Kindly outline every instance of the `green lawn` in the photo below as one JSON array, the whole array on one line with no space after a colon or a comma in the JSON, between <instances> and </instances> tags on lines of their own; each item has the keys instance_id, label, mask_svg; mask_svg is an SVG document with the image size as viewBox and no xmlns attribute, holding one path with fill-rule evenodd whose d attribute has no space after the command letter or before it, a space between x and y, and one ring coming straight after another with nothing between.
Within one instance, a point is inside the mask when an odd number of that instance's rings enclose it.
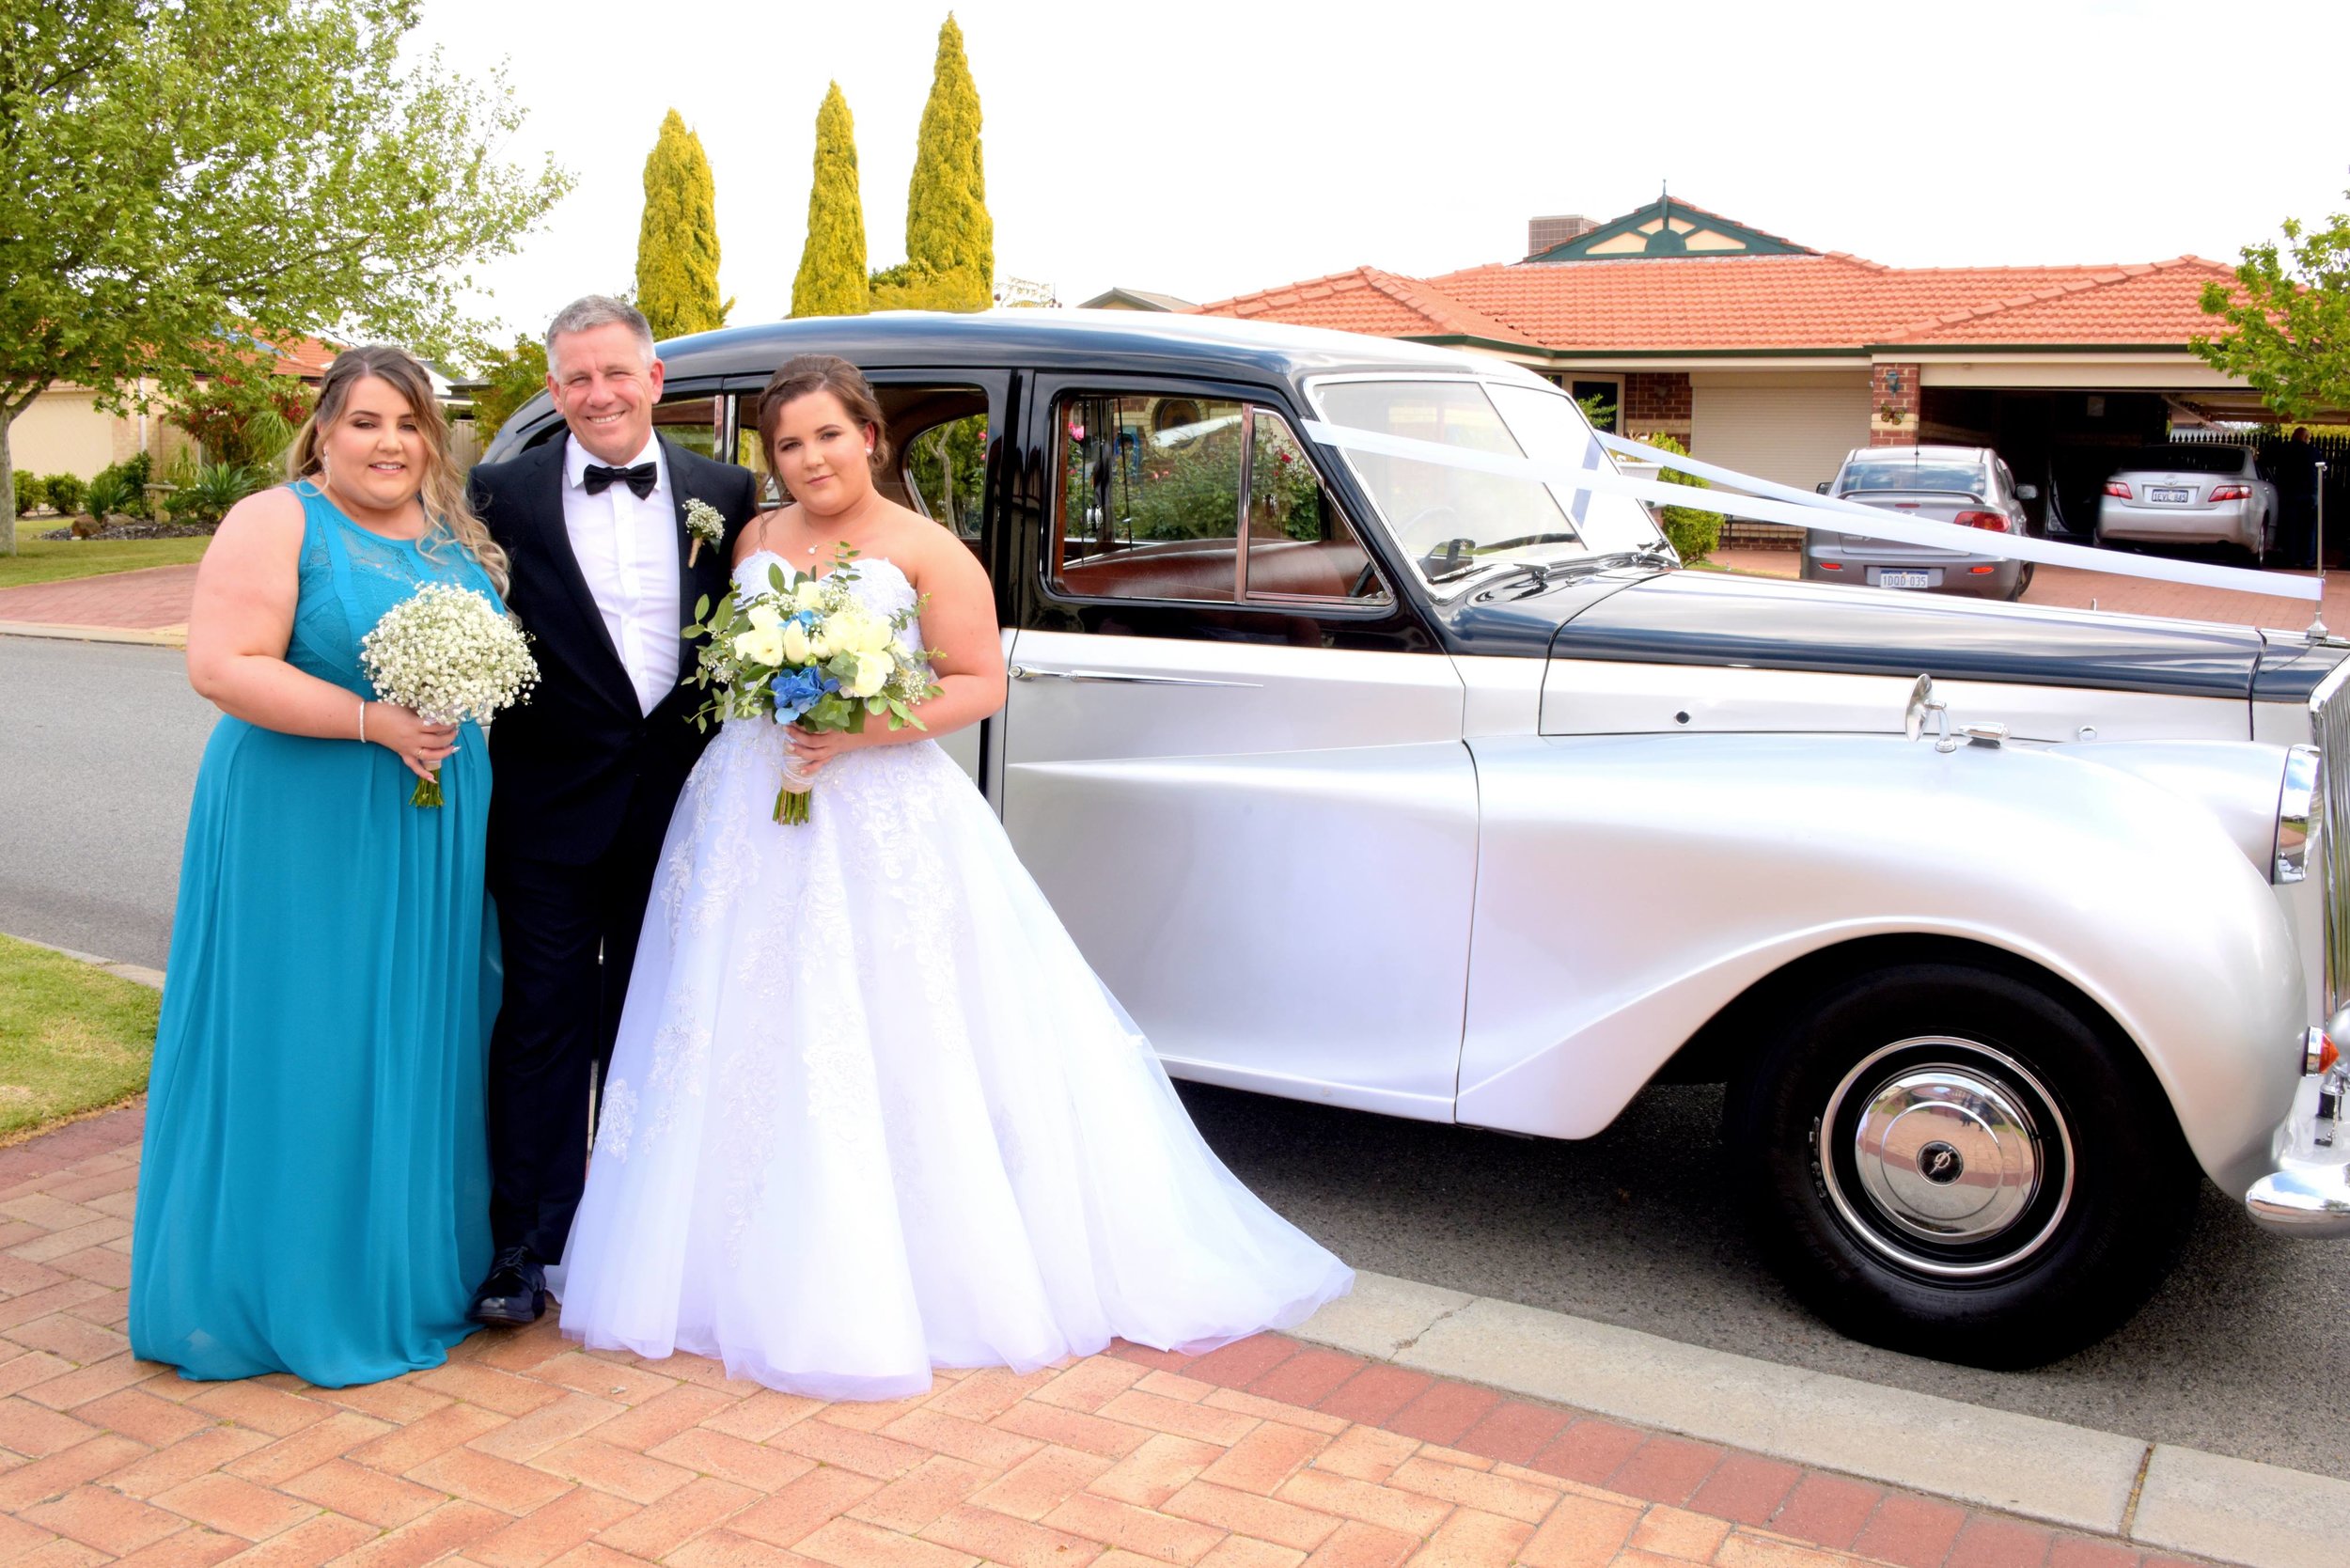
<instances>
[{"instance_id":1,"label":"green lawn","mask_svg":"<svg viewBox=\"0 0 2350 1568\"><path fill-rule=\"evenodd\" d=\"M0 556L0 588L74 579L145 568L198 561L210 542L210 537L102 541L44 541L29 536L55 525L55 519L40 519L30 528L20 517L16 556Z\"/></svg>"},{"instance_id":2,"label":"green lawn","mask_svg":"<svg viewBox=\"0 0 2350 1568\"><path fill-rule=\"evenodd\" d=\"M0 1144L15 1142L52 1122L124 1101L146 1087L160 1000L158 992L73 959L0 935Z\"/></svg>"}]
</instances>

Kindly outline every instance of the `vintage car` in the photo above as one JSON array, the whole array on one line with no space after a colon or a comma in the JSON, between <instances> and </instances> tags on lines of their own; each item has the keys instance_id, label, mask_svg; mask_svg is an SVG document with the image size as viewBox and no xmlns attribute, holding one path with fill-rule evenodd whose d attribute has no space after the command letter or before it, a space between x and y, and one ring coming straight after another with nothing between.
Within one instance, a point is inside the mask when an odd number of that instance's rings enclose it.
<instances>
[{"instance_id":1,"label":"vintage car","mask_svg":"<svg viewBox=\"0 0 2350 1568\"><path fill-rule=\"evenodd\" d=\"M1597 1135L1653 1080L1725 1081L1729 1164L1768 1251L1806 1302L1851 1335L1946 1359L2023 1366L2067 1354L2127 1318L2159 1280L2206 1176L2277 1228L2308 1236L2350 1231L2350 1158L2324 1025L2350 977L2350 843L2325 831L2350 785L2343 644L2291 635L1683 570L1639 502L1512 471L1615 471L1571 399L1533 373L1485 356L1367 337L1187 317L1014 309L970 317L899 314L730 329L666 344L665 433L757 465L756 404L771 370L795 352L830 351L864 367L884 402L898 458L888 489L964 540L992 573L1011 675L1007 706L979 728L947 737L1086 953L1179 1077L1389 1114L1564 1139ZM492 460L562 432L543 397L509 421Z\"/></svg>"}]
</instances>

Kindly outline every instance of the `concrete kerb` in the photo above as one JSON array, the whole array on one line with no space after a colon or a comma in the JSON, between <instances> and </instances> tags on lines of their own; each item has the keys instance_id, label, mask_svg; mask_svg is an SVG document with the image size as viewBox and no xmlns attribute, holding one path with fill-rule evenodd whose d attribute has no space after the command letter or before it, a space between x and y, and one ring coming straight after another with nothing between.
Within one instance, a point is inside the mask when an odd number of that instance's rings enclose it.
<instances>
[{"instance_id":1,"label":"concrete kerb","mask_svg":"<svg viewBox=\"0 0 2350 1568\"><path fill-rule=\"evenodd\" d=\"M1544 1400L1612 1419L2064 1527L2252 1568L2341 1568L2345 1519L2350 1519L2350 1482L1745 1357L1546 1310L1370 1274L1358 1274L1355 1293L1290 1332L1293 1337L1426 1372Z\"/></svg>"},{"instance_id":2,"label":"concrete kerb","mask_svg":"<svg viewBox=\"0 0 2350 1568\"><path fill-rule=\"evenodd\" d=\"M55 623L0 621L0 635L166 647L185 649L187 630L184 624L147 629Z\"/></svg>"},{"instance_id":3,"label":"concrete kerb","mask_svg":"<svg viewBox=\"0 0 2350 1568\"><path fill-rule=\"evenodd\" d=\"M165 976L163 971L146 966L113 961L98 956L24 937L12 937L17 941L96 966L114 976L159 990L163 987Z\"/></svg>"}]
</instances>

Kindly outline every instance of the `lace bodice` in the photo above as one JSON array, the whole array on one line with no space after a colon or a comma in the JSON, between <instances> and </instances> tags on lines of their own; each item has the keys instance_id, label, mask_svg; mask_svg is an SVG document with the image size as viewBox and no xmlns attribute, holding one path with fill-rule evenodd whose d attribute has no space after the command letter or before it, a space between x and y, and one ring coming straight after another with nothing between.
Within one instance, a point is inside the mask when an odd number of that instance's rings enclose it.
<instances>
[{"instance_id":1,"label":"lace bodice","mask_svg":"<svg viewBox=\"0 0 2350 1568\"><path fill-rule=\"evenodd\" d=\"M295 480L290 487L305 507L305 534L299 561L298 592L293 629L285 658L295 667L366 697L374 691L359 666L359 641L387 611L428 582L447 582L480 592L504 607L487 575L468 551L443 530L418 541L384 538L352 523L310 481Z\"/></svg>"},{"instance_id":2,"label":"lace bodice","mask_svg":"<svg viewBox=\"0 0 2350 1568\"><path fill-rule=\"evenodd\" d=\"M913 605L918 596L901 569L885 557L861 557L852 563L851 593L867 608L880 615L893 615ZM782 565L789 579L796 570L780 553L762 548L752 552L734 567L733 581L738 589L769 588L768 568L772 565ZM920 647L919 620L909 624L905 640L912 646Z\"/></svg>"}]
</instances>

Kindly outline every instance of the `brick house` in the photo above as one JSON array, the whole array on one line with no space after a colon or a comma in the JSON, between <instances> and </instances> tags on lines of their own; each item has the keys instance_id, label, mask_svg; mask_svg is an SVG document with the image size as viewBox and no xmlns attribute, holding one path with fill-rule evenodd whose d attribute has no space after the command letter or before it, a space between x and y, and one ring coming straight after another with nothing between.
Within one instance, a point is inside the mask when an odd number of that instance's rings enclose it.
<instances>
[{"instance_id":1,"label":"brick house","mask_svg":"<svg viewBox=\"0 0 2350 1568\"><path fill-rule=\"evenodd\" d=\"M2230 277L2228 267L2192 256L2142 264L1897 269L1839 252L1824 252L1663 196L1605 224L1575 216L1532 220L1527 258L1420 279L1367 267L1207 304L1204 313L1333 327L1477 350L1514 360L1614 410L1614 427L1634 438L1668 432L1709 460L1806 489L1829 478L1851 447L1943 442L1997 447L2021 480L2040 484L2058 530L2083 528L2114 456L2175 426L2265 417L2257 397L2196 358L2188 340L2213 327L2198 303L2205 281Z\"/></svg>"}]
</instances>

